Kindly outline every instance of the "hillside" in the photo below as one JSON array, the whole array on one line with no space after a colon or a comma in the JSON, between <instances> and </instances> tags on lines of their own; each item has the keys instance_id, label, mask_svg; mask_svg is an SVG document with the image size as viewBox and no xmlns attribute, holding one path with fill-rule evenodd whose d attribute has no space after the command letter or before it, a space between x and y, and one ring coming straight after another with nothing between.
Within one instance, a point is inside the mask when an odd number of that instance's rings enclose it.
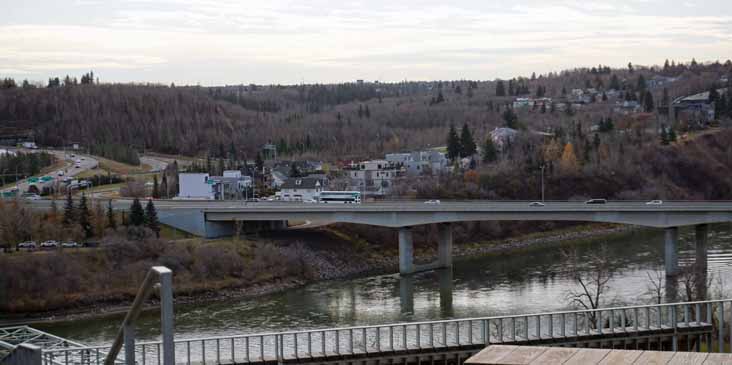
<instances>
[{"instance_id":1,"label":"hillside","mask_svg":"<svg viewBox=\"0 0 732 365\"><path fill-rule=\"evenodd\" d=\"M504 124L502 112L517 97L550 96L558 107L573 89L592 88L602 93L616 87L620 94L597 100L571 115L552 111L527 110L517 111L519 122L530 129L564 128L571 123L578 123L586 130L601 117L625 118L611 110L624 94L642 98L646 85L659 106L665 88L669 98L707 90L722 76L732 71L732 64L716 64L685 66L680 64L665 68L647 68L636 66L632 69L586 68L500 81L448 81L385 83L355 83L331 85L192 87L171 87L155 85L83 84L37 88L12 87L0 91L0 126L13 126L12 130L32 130L39 145L57 146L74 141L88 145L107 144L172 154L252 159L262 145L270 141L277 144L280 156L313 157L327 160L378 157L385 153L444 145L449 126L468 124L479 142L483 140L489 131ZM654 76L674 77L679 80L659 88L649 82ZM499 82L505 87L502 94L496 89Z\"/></svg>"}]
</instances>

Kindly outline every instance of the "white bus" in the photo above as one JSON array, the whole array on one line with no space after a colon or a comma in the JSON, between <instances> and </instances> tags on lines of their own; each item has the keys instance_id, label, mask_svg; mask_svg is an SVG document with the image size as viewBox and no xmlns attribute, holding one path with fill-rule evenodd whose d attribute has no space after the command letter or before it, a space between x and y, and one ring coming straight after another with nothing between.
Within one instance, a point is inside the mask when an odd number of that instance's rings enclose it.
<instances>
[{"instance_id":1,"label":"white bus","mask_svg":"<svg viewBox=\"0 0 732 365\"><path fill-rule=\"evenodd\" d=\"M361 193L357 191L324 191L320 193L318 201L321 203L332 204L361 204Z\"/></svg>"}]
</instances>

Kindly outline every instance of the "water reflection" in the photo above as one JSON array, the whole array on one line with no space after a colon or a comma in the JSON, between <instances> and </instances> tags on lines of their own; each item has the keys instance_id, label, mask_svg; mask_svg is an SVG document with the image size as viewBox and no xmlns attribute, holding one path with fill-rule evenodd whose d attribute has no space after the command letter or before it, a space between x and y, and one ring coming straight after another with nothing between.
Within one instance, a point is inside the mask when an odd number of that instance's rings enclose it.
<instances>
[{"instance_id":1,"label":"water reflection","mask_svg":"<svg viewBox=\"0 0 732 365\"><path fill-rule=\"evenodd\" d=\"M456 260L454 269L421 273L405 278L395 274L317 283L303 288L258 298L214 303L180 305L176 307L176 336L182 338L340 326L381 324L397 322L555 311L569 308L567 293L577 285L568 273L559 247L551 246L521 254ZM648 293L649 277L663 273L663 231L643 230L608 239L604 238L582 243L575 243L580 258L585 257L603 244L607 245L613 275L603 302L607 304L648 304L658 299ZM728 225L712 227L709 238L707 268L693 284L697 295L717 290L707 286L710 278L726 281L732 280L732 231ZM123 317L114 316L109 318L52 324L41 327L55 334L93 344L111 342ZM694 229L680 230L679 245L679 263L682 270L695 264ZM143 315L138 333L142 340L156 339L160 330L157 311ZM664 298L687 296L686 285L679 277L679 283L666 279ZM585 271L593 269L579 260Z\"/></svg>"}]
</instances>

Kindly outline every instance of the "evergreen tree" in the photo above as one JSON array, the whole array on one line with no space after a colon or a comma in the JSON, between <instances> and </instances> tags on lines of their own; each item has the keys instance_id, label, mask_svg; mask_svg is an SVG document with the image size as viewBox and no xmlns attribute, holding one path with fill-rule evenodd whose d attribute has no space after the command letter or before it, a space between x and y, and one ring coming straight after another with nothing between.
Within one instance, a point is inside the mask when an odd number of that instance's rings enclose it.
<instances>
[{"instance_id":1,"label":"evergreen tree","mask_svg":"<svg viewBox=\"0 0 732 365\"><path fill-rule=\"evenodd\" d=\"M114 213L114 211L112 205L112 200L108 201L107 211L106 215L107 221L106 227L113 229L111 230L116 230L117 226L116 219Z\"/></svg>"},{"instance_id":2,"label":"evergreen tree","mask_svg":"<svg viewBox=\"0 0 732 365\"><path fill-rule=\"evenodd\" d=\"M82 231L84 232L85 238L89 238L93 236L93 229L91 223L90 216L90 212L88 206L86 197L83 192L78 207L78 222L81 227Z\"/></svg>"},{"instance_id":3,"label":"evergreen tree","mask_svg":"<svg viewBox=\"0 0 732 365\"><path fill-rule=\"evenodd\" d=\"M593 145L596 151L597 150L598 150L600 146L601 142L601 141L600 137L598 133L596 133L595 132L593 141Z\"/></svg>"},{"instance_id":4,"label":"evergreen tree","mask_svg":"<svg viewBox=\"0 0 732 365\"><path fill-rule=\"evenodd\" d=\"M439 92L438 90L438 95L436 99L436 104L443 102L445 100L441 90Z\"/></svg>"},{"instance_id":5,"label":"evergreen tree","mask_svg":"<svg viewBox=\"0 0 732 365\"><path fill-rule=\"evenodd\" d=\"M364 115L367 117L365 118L370 118L371 112L370 114L369 106L367 105L365 106Z\"/></svg>"},{"instance_id":6,"label":"evergreen tree","mask_svg":"<svg viewBox=\"0 0 732 365\"><path fill-rule=\"evenodd\" d=\"M668 138L669 142L674 142L678 139L677 138L676 134L673 128L669 128L668 134Z\"/></svg>"},{"instance_id":7,"label":"evergreen tree","mask_svg":"<svg viewBox=\"0 0 732 365\"><path fill-rule=\"evenodd\" d=\"M511 108L506 108L506 109L502 115L503 118L505 123L504 122L505 127L515 129L519 129L518 126L518 117Z\"/></svg>"},{"instance_id":8,"label":"evergreen tree","mask_svg":"<svg viewBox=\"0 0 732 365\"><path fill-rule=\"evenodd\" d=\"M64 208L63 225L68 227L76 221L75 213L75 209L73 200L70 190L67 194L66 204Z\"/></svg>"},{"instance_id":9,"label":"evergreen tree","mask_svg":"<svg viewBox=\"0 0 732 365\"><path fill-rule=\"evenodd\" d=\"M490 163L496 161L498 156L497 149L491 137L489 135L485 141L483 148L482 154L483 162L486 163Z\"/></svg>"},{"instance_id":10,"label":"evergreen tree","mask_svg":"<svg viewBox=\"0 0 732 365\"><path fill-rule=\"evenodd\" d=\"M156 199L159 199L161 194L160 195L160 190L158 182L157 175L154 175L153 180L153 184L152 197Z\"/></svg>"},{"instance_id":11,"label":"evergreen tree","mask_svg":"<svg viewBox=\"0 0 732 365\"><path fill-rule=\"evenodd\" d=\"M462 148L455 126L451 124L447 139L447 157L452 160L456 160L460 156Z\"/></svg>"},{"instance_id":12,"label":"evergreen tree","mask_svg":"<svg viewBox=\"0 0 732 365\"><path fill-rule=\"evenodd\" d=\"M466 122L462 127L460 139L461 149L461 157L466 157L471 156L476 153L477 149L474 140Z\"/></svg>"},{"instance_id":13,"label":"evergreen tree","mask_svg":"<svg viewBox=\"0 0 732 365\"><path fill-rule=\"evenodd\" d=\"M358 116L360 120L363 116L363 105L359 104L358 115Z\"/></svg>"},{"instance_id":14,"label":"evergreen tree","mask_svg":"<svg viewBox=\"0 0 732 365\"><path fill-rule=\"evenodd\" d=\"M162 177L162 180L160 186L160 191L161 197L165 198L166 200L168 197L168 193L169 189L168 188L167 174L164 170Z\"/></svg>"},{"instance_id":15,"label":"evergreen tree","mask_svg":"<svg viewBox=\"0 0 732 365\"><path fill-rule=\"evenodd\" d=\"M660 135L662 145L668 145L669 143L669 137L665 125L662 125L661 128L661 137Z\"/></svg>"},{"instance_id":16,"label":"evergreen tree","mask_svg":"<svg viewBox=\"0 0 732 365\"><path fill-rule=\"evenodd\" d=\"M506 92L504 83L502 80L498 80L496 84L496 96L506 96Z\"/></svg>"},{"instance_id":17,"label":"evergreen tree","mask_svg":"<svg viewBox=\"0 0 732 365\"><path fill-rule=\"evenodd\" d=\"M613 74L611 77L610 86L609 84L610 89L619 90L621 89L620 82L617 76L618 75Z\"/></svg>"},{"instance_id":18,"label":"evergreen tree","mask_svg":"<svg viewBox=\"0 0 732 365\"><path fill-rule=\"evenodd\" d=\"M646 90L646 86L647 87L645 78L642 74L638 76L637 83L637 89L641 91Z\"/></svg>"},{"instance_id":19,"label":"evergreen tree","mask_svg":"<svg viewBox=\"0 0 732 365\"><path fill-rule=\"evenodd\" d=\"M135 226L139 226L144 225L145 221L145 217L144 210L138 198L135 198L132 203L130 208L129 219L129 224Z\"/></svg>"},{"instance_id":20,"label":"evergreen tree","mask_svg":"<svg viewBox=\"0 0 732 365\"><path fill-rule=\"evenodd\" d=\"M644 107L646 112L653 112L654 108L655 108L652 94L650 91L646 91L645 94L644 99Z\"/></svg>"},{"instance_id":21,"label":"evergreen tree","mask_svg":"<svg viewBox=\"0 0 732 365\"><path fill-rule=\"evenodd\" d=\"M264 165L264 161L263 160L260 152L258 152L255 158L255 165L257 169L257 174L261 174L263 170Z\"/></svg>"},{"instance_id":22,"label":"evergreen tree","mask_svg":"<svg viewBox=\"0 0 732 365\"><path fill-rule=\"evenodd\" d=\"M145 225L156 234L156 237L160 238L160 226L155 206L154 205L152 199L149 199L145 208Z\"/></svg>"}]
</instances>

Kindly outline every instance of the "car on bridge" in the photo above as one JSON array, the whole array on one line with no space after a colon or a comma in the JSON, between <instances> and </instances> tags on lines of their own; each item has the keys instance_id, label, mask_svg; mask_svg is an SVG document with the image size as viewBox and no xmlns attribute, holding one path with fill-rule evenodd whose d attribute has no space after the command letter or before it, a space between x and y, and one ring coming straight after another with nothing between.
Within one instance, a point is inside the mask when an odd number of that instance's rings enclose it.
<instances>
[{"instance_id":1,"label":"car on bridge","mask_svg":"<svg viewBox=\"0 0 732 365\"><path fill-rule=\"evenodd\" d=\"M544 203L540 202L531 202L530 204L529 202L529 207L544 207L545 205Z\"/></svg>"},{"instance_id":2,"label":"car on bridge","mask_svg":"<svg viewBox=\"0 0 732 365\"><path fill-rule=\"evenodd\" d=\"M441 203L440 200L429 200L424 202L426 204L439 204Z\"/></svg>"},{"instance_id":3,"label":"car on bridge","mask_svg":"<svg viewBox=\"0 0 732 365\"><path fill-rule=\"evenodd\" d=\"M590 199L585 202L585 204L606 204L607 202L607 200L605 199Z\"/></svg>"},{"instance_id":4,"label":"car on bridge","mask_svg":"<svg viewBox=\"0 0 732 365\"><path fill-rule=\"evenodd\" d=\"M645 203L647 205L662 205L663 203L663 201L661 200L652 200Z\"/></svg>"}]
</instances>

